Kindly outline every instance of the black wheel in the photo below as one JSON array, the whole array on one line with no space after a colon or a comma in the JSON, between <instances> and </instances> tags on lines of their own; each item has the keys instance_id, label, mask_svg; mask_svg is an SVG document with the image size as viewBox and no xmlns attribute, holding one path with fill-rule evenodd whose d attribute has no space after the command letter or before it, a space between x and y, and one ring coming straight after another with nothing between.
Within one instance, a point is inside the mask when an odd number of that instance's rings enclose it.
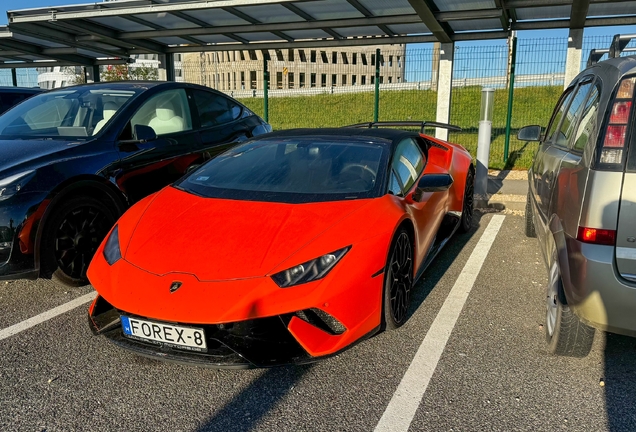
<instances>
[{"instance_id":1,"label":"black wheel","mask_svg":"<svg viewBox=\"0 0 636 432\"><path fill-rule=\"evenodd\" d=\"M465 189L461 219L459 229L462 232L467 232L471 229L473 216L474 212L474 172L472 168L468 172L466 180Z\"/></svg>"},{"instance_id":2,"label":"black wheel","mask_svg":"<svg viewBox=\"0 0 636 432\"><path fill-rule=\"evenodd\" d=\"M413 283L413 241L407 232L404 228L400 228L396 234L391 246L385 270L383 306L383 322L385 329L394 329L399 327L406 321L410 302L410 294Z\"/></svg>"},{"instance_id":3,"label":"black wheel","mask_svg":"<svg viewBox=\"0 0 636 432\"><path fill-rule=\"evenodd\" d=\"M550 269L546 298L546 339L548 346L548 352L555 355L581 358L587 356L591 349L594 337L595 329L581 322L571 309L567 306L563 292L562 282L557 261L553 255L553 262Z\"/></svg>"},{"instance_id":4,"label":"black wheel","mask_svg":"<svg viewBox=\"0 0 636 432\"><path fill-rule=\"evenodd\" d=\"M532 237L532 238L536 237L536 234L534 222L532 210L530 192L528 192L526 204L525 209L525 233L527 237Z\"/></svg>"},{"instance_id":5,"label":"black wheel","mask_svg":"<svg viewBox=\"0 0 636 432\"><path fill-rule=\"evenodd\" d=\"M86 275L87 268L95 252L110 229L117 220L118 212L100 200L86 196L81 196L64 201L54 209L51 217L47 223L43 235L41 260L43 277L48 277L64 285L76 287L86 285L88 281Z\"/></svg>"}]
</instances>

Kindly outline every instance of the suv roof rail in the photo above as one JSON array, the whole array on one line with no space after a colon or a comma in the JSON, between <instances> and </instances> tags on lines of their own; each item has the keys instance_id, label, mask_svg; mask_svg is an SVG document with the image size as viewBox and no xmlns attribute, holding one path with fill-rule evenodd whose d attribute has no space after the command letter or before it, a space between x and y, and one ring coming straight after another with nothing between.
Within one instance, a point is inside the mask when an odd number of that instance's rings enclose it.
<instances>
[{"instance_id":1,"label":"suv roof rail","mask_svg":"<svg viewBox=\"0 0 636 432\"><path fill-rule=\"evenodd\" d=\"M587 68L599 62L603 55L608 54L608 58L618 58L624 52L636 52L636 48L626 48L632 39L636 39L636 34L632 34L622 35L618 34L613 36L613 39L609 49L592 49L590 52L587 63Z\"/></svg>"},{"instance_id":2,"label":"suv roof rail","mask_svg":"<svg viewBox=\"0 0 636 432\"><path fill-rule=\"evenodd\" d=\"M428 121L385 121L381 122L367 122L344 126L344 128L362 128L385 127L421 127L420 132L423 133L426 127L437 127L447 129L453 131L460 132L462 129L458 126L444 123Z\"/></svg>"}]
</instances>

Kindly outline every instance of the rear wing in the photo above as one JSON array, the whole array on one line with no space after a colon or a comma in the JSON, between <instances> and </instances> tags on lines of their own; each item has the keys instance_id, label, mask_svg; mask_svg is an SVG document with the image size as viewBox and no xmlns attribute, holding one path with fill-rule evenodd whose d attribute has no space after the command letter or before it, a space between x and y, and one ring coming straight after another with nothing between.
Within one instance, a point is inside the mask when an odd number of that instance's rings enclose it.
<instances>
[{"instance_id":1,"label":"rear wing","mask_svg":"<svg viewBox=\"0 0 636 432\"><path fill-rule=\"evenodd\" d=\"M443 123L428 121L385 121L383 122L371 122L361 123L345 126L343 128L363 128L392 127L419 127L421 133L424 133L425 129L435 127L447 129L451 131L459 132L462 130L459 126Z\"/></svg>"},{"instance_id":2,"label":"rear wing","mask_svg":"<svg viewBox=\"0 0 636 432\"><path fill-rule=\"evenodd\" d=\"M636 39L636 34L630 34L622 35L618 34L613 37L611 45L608 49L592 49L590 52L587 63L587 68L595 64L606 54L608 54L608 58L619 58L622 52L636 52L636 48L626 48L632 39Z\"/></svg>"}]
</instances>

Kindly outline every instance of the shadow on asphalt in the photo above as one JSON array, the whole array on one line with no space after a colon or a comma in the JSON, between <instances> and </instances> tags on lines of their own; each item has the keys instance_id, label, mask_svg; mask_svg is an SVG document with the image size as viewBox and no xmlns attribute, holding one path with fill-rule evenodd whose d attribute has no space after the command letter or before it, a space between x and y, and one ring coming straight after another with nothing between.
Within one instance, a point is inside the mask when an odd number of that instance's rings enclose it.
<instances>
[{"instance_id":1,"label":"shadow on asphalt","mask_svg":"<svg viewBox=\"0 0 636 432\"><path fill-rule=\"evenodd\" d=\"M302 366L295 366L279 367L268 369L247 387L238 394L226 405L197 430L197 432L244 432L255 430L260 420L278 404L311 368L311 364Z\"/></svg>"},{"instance_id":2,"label":"shadow on asphalt","mask_svg":"<svg viewBox=\"0 0 636 432\"><path fill-rule=\"evenodd\" d=\"M605 393L608 422L608 430L613 432L636 431L636 409L635 405L636 397L636 340L630 337L607 333L606 337L605 358Z\"/></svg>"},{"instance_id":3,"label":"shadow on asphalt","mask_svg":"<svg viewBox=\"0 0 636 432\"><path fill-rule=\"evenodd\" d=\"M472 223L472 227L470 231L466 233L455 233L446 245L434 259L424 273L411 292L411 299L408 313L407 320L415 313L437 284L443 277L448 269L453 263L455 259L470 240L475 234L481 224L481 220L486 213L475 210Z\"/></svg>"}]
</instances>

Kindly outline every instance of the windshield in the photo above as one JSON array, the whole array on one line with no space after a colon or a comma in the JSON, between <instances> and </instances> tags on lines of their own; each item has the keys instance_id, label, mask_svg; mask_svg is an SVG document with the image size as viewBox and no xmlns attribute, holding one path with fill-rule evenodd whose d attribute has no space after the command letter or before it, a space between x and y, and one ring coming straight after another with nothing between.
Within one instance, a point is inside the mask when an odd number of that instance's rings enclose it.
<instances>
[{"instance_id":1,"label":"windshield","mask_svg":"<svg viewBox=\"0 0 636 432\"><path fill-rule=\"evenodd\" d=\"M349 137L342 139L331 137L303 137L287 139L274 138L256 141L236 147L212 160L181 181L176 187L206 197L296 203L364 198L379 196L383 182L389 145L370 141L366 138Z\"/></svg>"},{"instance_id":2,"label":"windshield","mask_svg":"<svg viewBox=\"0 0 636 432\"><path fill-rule=\"evenodd\" d=\"M84 87L41 94L33 97L0 116L0 137L25 139L34 138L75 138L90 137L99 133L114 115L137 93L142 89L128 90L110 89L106 88L90 89Z\"/></svg>"}]
</instances>

